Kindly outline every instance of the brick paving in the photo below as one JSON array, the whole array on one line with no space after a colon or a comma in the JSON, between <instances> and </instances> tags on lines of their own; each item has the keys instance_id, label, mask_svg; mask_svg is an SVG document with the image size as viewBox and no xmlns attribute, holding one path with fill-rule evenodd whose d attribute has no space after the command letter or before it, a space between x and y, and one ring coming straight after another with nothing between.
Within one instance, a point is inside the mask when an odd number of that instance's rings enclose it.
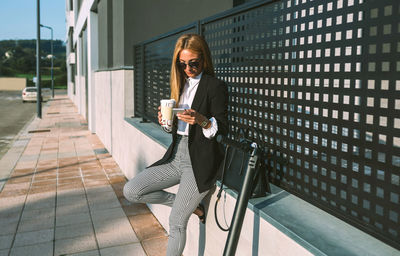
<instances>
[{"instance_id":1,"label":"brick paving","mask_svg":"<svg viewBox=\"0 0 400 256\"><path fill-rule=\"evenodd\" d=\"M86 120L79 115L75 106L65 95L58 95L55 99L47 103L41 119L36 118L20 135L27 143L7 178L0 178L4 185L0 193L0 256L11 255L36 255L40 256L51 255L132 255L137 256L146 255L150 256L165 255L167 240L167 233L144 204L131 204L122 196L122 189L126 179L117 164L96 135L88 131ZM11 162L3 158L3 162Z\"/></svg>"}]
</instances>

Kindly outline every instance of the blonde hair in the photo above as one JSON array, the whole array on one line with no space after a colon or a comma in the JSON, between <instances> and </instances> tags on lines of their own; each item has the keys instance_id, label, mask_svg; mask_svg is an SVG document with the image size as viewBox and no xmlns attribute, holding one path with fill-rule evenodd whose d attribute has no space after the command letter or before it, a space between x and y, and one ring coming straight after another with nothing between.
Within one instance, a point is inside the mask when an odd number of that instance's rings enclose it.
<instances>
[{"instance_id":1,"label":"blonde hair","mask_svg":"<svg viewBox=\"0 0 400 256\"><path fill-rule=\"evenodd\" d=\"M186 49L198 54L201 59L203 73L214 76L214 70L212 62L209 48L206 42L201 35L194 34L185 34L180 36L176 43L173 55L171 67L170 78L171 98L175 100L177 105L179 104L180 94L183 87L185 83L185 75L184 71L180 68L177 62L179 61L179 56L182 50Z\"/></svg>"}]
</instances>

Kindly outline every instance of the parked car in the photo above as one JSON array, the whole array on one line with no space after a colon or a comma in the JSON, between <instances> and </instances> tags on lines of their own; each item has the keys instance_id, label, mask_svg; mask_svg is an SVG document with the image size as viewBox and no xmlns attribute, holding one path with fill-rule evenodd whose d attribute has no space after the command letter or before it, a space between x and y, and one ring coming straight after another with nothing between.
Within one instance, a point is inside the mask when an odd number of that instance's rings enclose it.
<instances>
[{"instance_id":1,"label":"parked car","mask_svg":"<svg viewBox=\"0 0 400 256\"><path fill-rule=\"evenodd\" d=\"M37 98L37 88L35 87L27 87L23 89L22 94L22 102L24 103L29 101L30 102L36 102ZM48 101L51 97L52 93L50 88L41 88L42 100L43 101Z\"/></svg>"}]
</instances>

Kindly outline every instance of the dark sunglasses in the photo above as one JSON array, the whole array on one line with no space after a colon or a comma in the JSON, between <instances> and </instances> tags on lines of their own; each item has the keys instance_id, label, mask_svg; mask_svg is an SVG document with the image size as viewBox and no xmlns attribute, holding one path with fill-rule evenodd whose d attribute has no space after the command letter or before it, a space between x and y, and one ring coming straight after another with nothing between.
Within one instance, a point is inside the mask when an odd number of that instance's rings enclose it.
<instances>
[{"instance_id":1,"label":"dark sunglasses","mask_svg":"<svg viewBox=\"0 0 400 256\"><path fill-rule=\"evenodd\" d=\"M177 63L182 70L185 70L187 66L187 65L191 68L199 68L200 64L200 61L198 60L190 60L187 64L184 62L177 61L179 62Z\"/></svg>"}]
</instances>

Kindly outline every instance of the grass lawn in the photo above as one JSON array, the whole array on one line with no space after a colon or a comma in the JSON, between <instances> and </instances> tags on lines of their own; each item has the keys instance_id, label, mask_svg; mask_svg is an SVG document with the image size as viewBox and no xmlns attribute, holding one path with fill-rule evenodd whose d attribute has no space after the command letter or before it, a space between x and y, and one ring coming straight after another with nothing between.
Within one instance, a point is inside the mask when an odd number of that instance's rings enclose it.
<instances>
[{"instance_id":1,"label":"grass lawn","mask_svg":"<svg viewBox=\"0 0 400 256\"><path fill-rule=\"evenodd\" d=\"M37 74L18 74L14 76L16 77L25 78L27 79L27 86L35 86L35 84L33 82L33 77L37 76L35 75ZM41 82L42 87L50 87L51 79L51 75L42 75L41 77L41 81L47 83L43 84ZM54 86L55 89L66 89L67 87L66 85L57 83L60 81L57 78L57 76L54 76L55 81Z\"/></svg>"},{"instance_id":2,"label":"grass lawn","mask_svg":"<svg viewBox=\"0 0 400 256\"><path fill-rule=\"evenodd\" d=\"M17 74L14 76L22 78L27 78L27 79L32 81L34 79L32 78L36 76L36 74ZM41 80L51 80L51 75L41 75Z\"/></svg>"}]
</instances>

